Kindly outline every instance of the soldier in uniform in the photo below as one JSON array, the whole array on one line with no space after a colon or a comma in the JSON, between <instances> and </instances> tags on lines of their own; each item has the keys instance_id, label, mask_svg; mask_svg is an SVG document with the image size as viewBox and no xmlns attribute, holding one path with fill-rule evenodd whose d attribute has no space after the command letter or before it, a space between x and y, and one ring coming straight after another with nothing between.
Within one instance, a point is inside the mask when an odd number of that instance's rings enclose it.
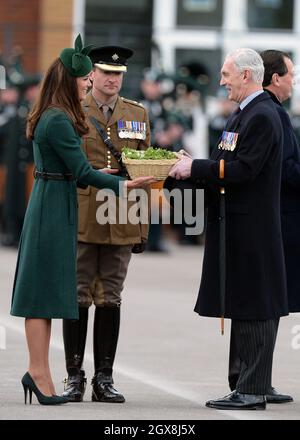
<instances>
[{"instance_id":1,"label":"soldier in uniform","mask_svg":"<svg viewBox=\"0 0 300 440\"><path fill-rule=\"evenodd\" d=\"M144 250L148 232L148 225L118 224L109 224L101 225L97 222L96 213L101 203L96 201L97 190L89 186L85 189L78 189L79 222L78 227L78 248L77 271L79 315L79 321L64 320L63 331L68 378L64 394L72 401L82 401L86 383L85 373L82 369L86 339L89 307L95 305L93 341L95 374L92 380L92 401L124 403L125 397L113 387L113 366L118 340L120 320L121 294L132 252L139 252ZM83 151L94 168L121 168L116 155L124 146L136 149L147 149L150 143L150 130L147 113L142 105L119 96L124 73L127 69L127 61L133 54L132 50L115 46L107 46L94 49L89 54L95 66L91 78L93 84L91 92L83 103L90 129L83 142ZM104 140L106 136L111 141L113 148L107 146ZM104 135L99 132L104 129Z\"/></svg>"},{"instance_id":2,"label":"soldier in uniform","mask_svg":"<svg viewBox=\"0 0 300 440\"><path fill-rule=\"evenodd\" d=\"M39 88L40 77L36 76L29 76L24 78L22 83L18 85L20 96L18 100L18 107L15 114L6 126L6 135L4 143L5 155L5 164L7 169L5 197L3 207L3 215L5 227L5 234L2 240L2 244L8 246L18 246L20 236L26 211L29 182L28 177L33 178L33 156L32 141L26 138L26 120L32 105L36 98Z\"/></svg>"},{"instance_id":3,"label":"soldier in uniform","mask_svg":"<svg viewBox=\"0 0 300 440\"><path fill-rule=\"evenodd\" d=\"M1 243L2 245L6 244L7 236L7 225L8 221L6 213L7 211L7 193L8 189L7 180L8 157L11 149L18 140L19 128L18 108L19 98L19 91L17 87L8 80L6 81L7 89L1 90L0 99L0 195L1 217L1 232L5 233L5 235L1 236Z\"/></svg>"}]
</instances>

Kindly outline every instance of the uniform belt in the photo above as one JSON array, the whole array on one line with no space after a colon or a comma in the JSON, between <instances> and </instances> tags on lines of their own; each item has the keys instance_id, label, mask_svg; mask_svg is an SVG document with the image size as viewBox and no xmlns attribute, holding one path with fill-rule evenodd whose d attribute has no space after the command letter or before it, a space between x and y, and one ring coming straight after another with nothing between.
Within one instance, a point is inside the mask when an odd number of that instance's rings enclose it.
<instances>
[{"instance_id":1,"label":"uniform belt","mask_svg":"<svg viewBox=\"0 0 300 440\"><path fill-rule=\"evenodd\" d=\"M54 173L42 172L35 170L34 173L34 178L36 179L40 178L44 180L50 180L65 181L72 181L76 180L73 176L72 174Z\"/></svg>"}]
</instances>

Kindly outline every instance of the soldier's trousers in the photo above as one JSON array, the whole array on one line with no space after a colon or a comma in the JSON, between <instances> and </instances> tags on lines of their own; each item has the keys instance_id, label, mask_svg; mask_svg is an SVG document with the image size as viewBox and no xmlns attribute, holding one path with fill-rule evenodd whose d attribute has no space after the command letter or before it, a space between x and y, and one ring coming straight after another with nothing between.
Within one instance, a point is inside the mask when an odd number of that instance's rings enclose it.
<instances>
[{"instance_id":1,"label":"soldier's trousers","mask_svg":"<svg viewBox=\"0 0 300 440\"><path fill-rule=\"evenodd\" d=\"M80 307L89 307L94 303L96 307L102 307L106 306L113 307L119 307L121 304L121 293L123 289L128 267L131 257L131 253L132 245L104 245L83 243L79 242L77 254L77 279L78 301Z\"/></svg>"}]
</instances>

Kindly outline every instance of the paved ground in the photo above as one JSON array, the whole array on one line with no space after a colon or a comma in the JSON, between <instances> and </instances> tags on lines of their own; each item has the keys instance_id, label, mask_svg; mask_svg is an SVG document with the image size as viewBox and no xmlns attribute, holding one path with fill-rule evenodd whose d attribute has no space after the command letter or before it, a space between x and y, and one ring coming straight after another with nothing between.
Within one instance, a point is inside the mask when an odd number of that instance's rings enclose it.
<instances>
[{"instance_id":1,"label":"paved ground","mask_svg":"<svg viewBox=\"0 0 300 440\"><path fill-rule=\"evenodd\" d=\"M0 420L36 419L135 420L235 420L300 419L300 381L299 377L300 355L300 338L291 332L298 330L300 334L300 317L296 315L282 319L274 363L274 385L279 389L294 396L295 403L280 406L269 405L267 411L257 412L220 412L207 409L204 405L206 400L228 394L226 378L228 351L229 322L227 326L225 338L220 336L218 320L202 319L193 312L201 271L202 247L174 247L167 256L148 254L133 257L124 294L120 341L116 361L115 384L125 395L127 400L124 405L116 405L92 403L90 380L93 372L91 330L93 310L90 311L90 325L85 366L89 381L84 403L70 404L59 407L46 407L36 404L24 406L20 380L27 368L27 354L22 319L8 316L16 257L16 251L0 248L0 345L5 345L1 334L6 333L6 349L0 350ZM65 374L60 321L54 321L51 354L52 371L58 391L62 390L62 379Z\"/></svg>"}]
</instances>

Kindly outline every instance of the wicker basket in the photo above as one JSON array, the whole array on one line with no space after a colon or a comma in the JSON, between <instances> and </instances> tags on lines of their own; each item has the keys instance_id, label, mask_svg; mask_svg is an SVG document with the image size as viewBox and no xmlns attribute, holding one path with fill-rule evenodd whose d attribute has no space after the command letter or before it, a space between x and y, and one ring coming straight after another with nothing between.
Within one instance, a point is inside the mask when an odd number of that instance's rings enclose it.
<instances>
[{"instance_id":1,"label":"wicker basket","mask_svg":"<svg viewBox=\"0 0 300 440\"><path fill-rule=\"evenodd\" d=\"M126 167L130 177L133 179L138 177L147 176L152 176L158 180L165 180L168 176L171 168L178 162L179 158L158 160L129 159L123 157L123 162Z\"/></svg>"}]
</instances>

